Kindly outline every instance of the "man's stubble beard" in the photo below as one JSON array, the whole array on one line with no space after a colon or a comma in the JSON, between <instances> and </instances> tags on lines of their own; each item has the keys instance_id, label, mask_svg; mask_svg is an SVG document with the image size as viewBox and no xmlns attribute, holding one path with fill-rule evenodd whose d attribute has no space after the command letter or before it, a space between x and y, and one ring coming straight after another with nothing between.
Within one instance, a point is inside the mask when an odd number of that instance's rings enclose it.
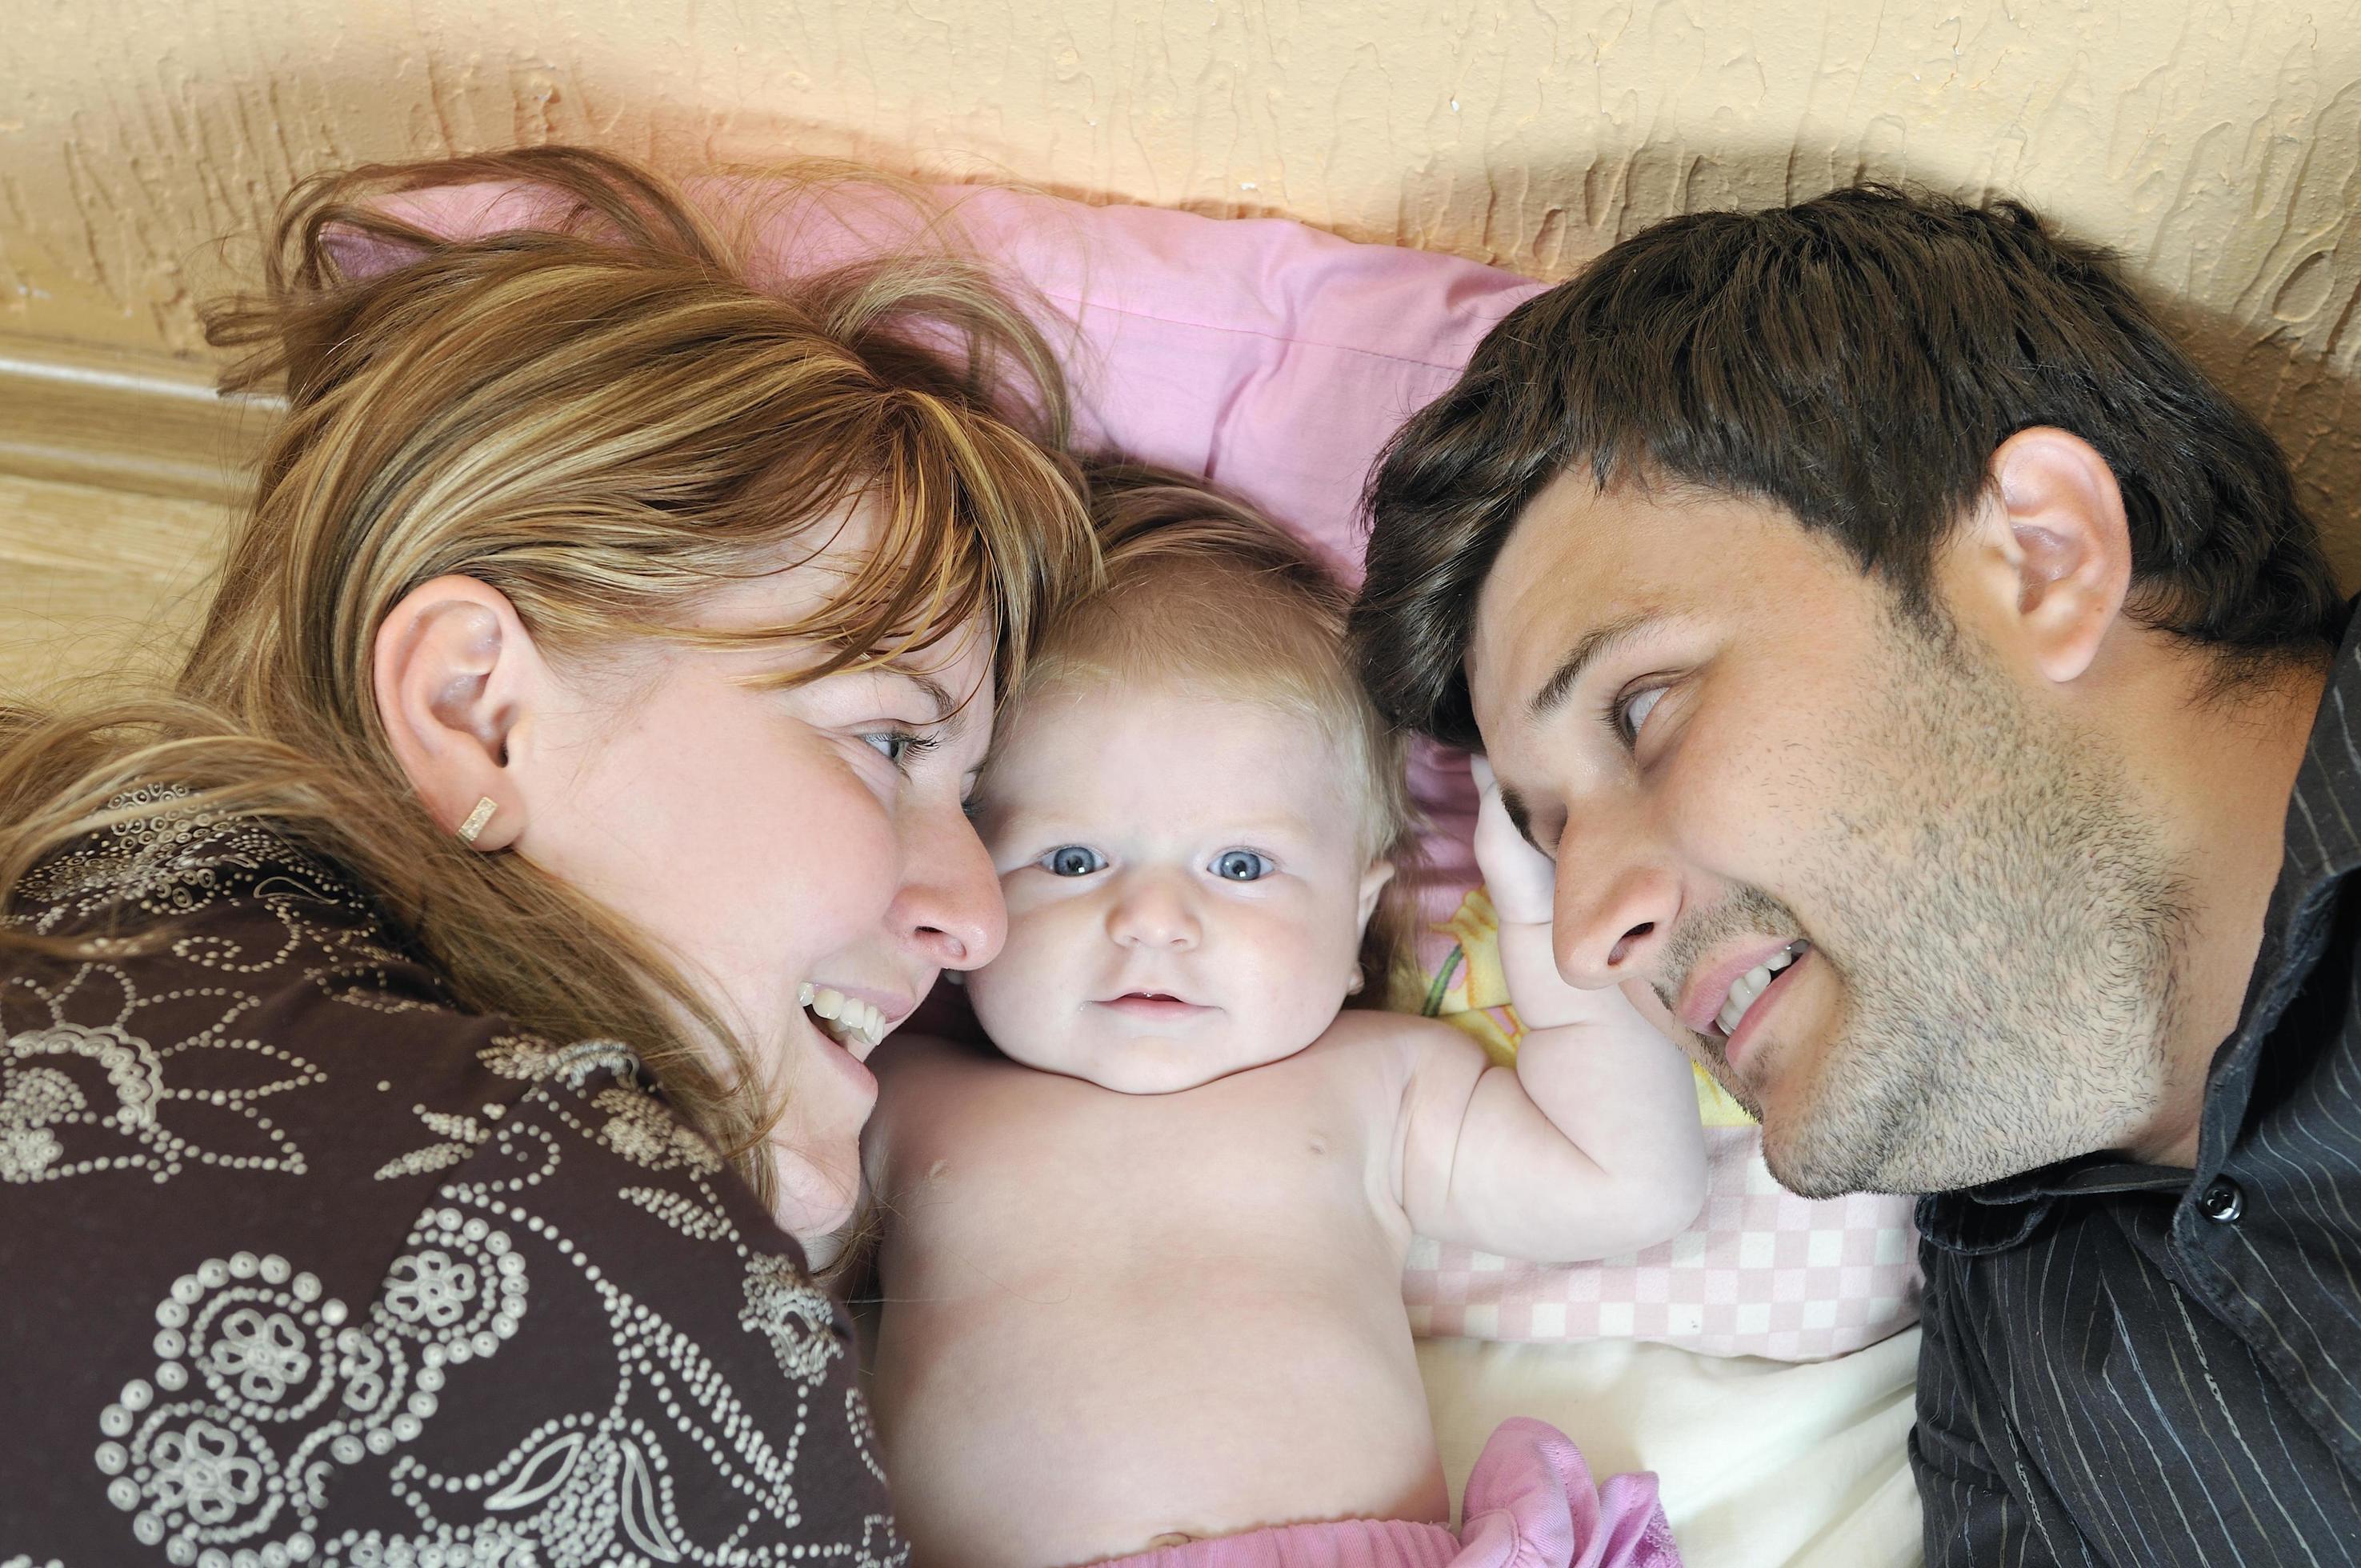
<instances>
[{"instance_id":1,"label":"man's stubble beard","mask_svg":"<svg viewBox=\"0 0 2361 1568\"><path fill-rule=\"evenodd\" d=\"M2175 952L2182 922L2179 883L2153 829L2137 816L2118 763L2024 705L2004 672L1960 633L1896 613L1876 694L1839 733L1826 832L1797 858L1792 884L1818 924L1770 927L1800 931L1841 982L1845 1009L1825 1047L1786 1069L1808 1076L1778 1084L1767 1105L1739 1096L1764 1124L1764 1159L1782 1184L1808 1198L1854 1191L1930 1192L1967 1187L2122 1143L2153 1113L2163 1091ZM1787 906L1751 888L1734 901L1755 921Z\"/></svg>"}]
</instances>

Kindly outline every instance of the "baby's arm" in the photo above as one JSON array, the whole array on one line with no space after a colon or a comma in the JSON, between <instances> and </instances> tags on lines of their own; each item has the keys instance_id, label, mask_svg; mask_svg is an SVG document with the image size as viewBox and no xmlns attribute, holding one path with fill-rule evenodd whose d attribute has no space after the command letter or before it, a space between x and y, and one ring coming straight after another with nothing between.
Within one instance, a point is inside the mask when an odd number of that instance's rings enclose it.
<instances>
[{"instance_id":1,"label":"baby's arm","mask_svg":"<svg viewBox=\"0 0 2361 1568\"><path fill-rule=\"evenodd\" d=\"M1422 1047L1404 1099L1400 1189L1411 1225L1422 1234L1537 1261L1566 1261L1620 1255L1666 1239L1695 1218L1704 1196L1703 1141L1690 1064L1618 990L1583 991L1559 978L1552 945L1552 866L1511 826L1488 772L1477 763L1482 796L1475 847L1499 923L1499 949L1512 1004L1524 1029L1514 1069L1490 1065L1477 1047L1436 1039Z\"/></svg>"}]
</instances>

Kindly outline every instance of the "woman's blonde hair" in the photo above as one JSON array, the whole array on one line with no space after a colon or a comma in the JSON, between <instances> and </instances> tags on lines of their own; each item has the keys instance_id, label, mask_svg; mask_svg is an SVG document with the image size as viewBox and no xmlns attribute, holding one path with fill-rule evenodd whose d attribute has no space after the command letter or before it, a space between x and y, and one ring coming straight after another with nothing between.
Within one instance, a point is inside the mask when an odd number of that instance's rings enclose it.
<instances>
[{"instance_id":1,"label":"woman's blonde hair","mask_svg":"<svg viewBox=\"0 0 2361 1568\"><path fill-rule=\"evenodd\" d=\"M769 1197L771 1164L750 1156L782 1108L750 1046L631 923L511 854L475 854L429 816L393 757L373 697L372 643L383 618L412 588L445 573L472 576L506 595L540 645L557 657L589 657L642 638L704 645L808 638L835 651L803 679L916 646L977 620L993 628L1000 682L1014 682L1038 620L1095 578L1094 547L1068 460L1065 392L1053 351L1015 301L975 265L939 247L904 250L755 287L733 247L669 185L612 157L549 148L323 175L297 189L280 213L261 291L208 312L209 341L247 352L225 388L283 385L287 403L193 649L170 693L71 713L0 713L0 912L27 872L73 840L154 809L109 804L148 785L175 785L213 818L260 818L348 871L445 976L459 1003L558 1040L618 1037ZM815 554L856 501L878 519L879 543L862 571L803 623L724 635L690 625L700 595ZM386 198L488 181L532 188L533 229L448 240L386 214ZM0 952L88 953L89 938L40 937L0 921ZM682 1029L683 1014L721 1043L724 1061ZM772 189L814 190L817 172Z\"/></svg>"},{"instance_id":2,"label":"woman's blonde hair","mask_svg":"<svg viewBox=\"0 0 2361 1568\"><path fill-rule=\"evenodd\" d=\"M1302 718L1311 733L1332 745L1350 768L1349 792L1360 812L1362 853L1397 868L1365 933L1360 961L1367 982L1352 1005L1384 1006L1404 977L1416 987L1412 951L1419 822L1409 795L1405 741L1378 714L1356 677L1344 637L1351 593L1303 543L1248 505L1202 480L1143 464L1099 460L1084 466L1090 511L1104 563L1105 586L1046 629L1023 687L1011 697L1109 683L1170 685L1224 698L1274 705Z\"/></svg>"}]
</instances>

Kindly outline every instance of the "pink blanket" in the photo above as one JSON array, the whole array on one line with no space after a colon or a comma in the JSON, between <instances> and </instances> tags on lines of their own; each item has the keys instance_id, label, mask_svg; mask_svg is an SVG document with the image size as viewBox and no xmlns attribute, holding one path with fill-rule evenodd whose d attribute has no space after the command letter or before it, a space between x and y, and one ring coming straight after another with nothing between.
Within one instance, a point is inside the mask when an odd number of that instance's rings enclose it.
<instances>
[{"instance_id":1,"label":"pink blanket","mask_svg":"<svg viewBox=\"0 0 2361 1568\"><path fill-rule=\"evenodd\" d=\"M1117 1560L1103 1568L1680 1568L1652 1473L1619 1475L1596 1486L1574 1442L1543 1422L1519 1417L1502 1423L1486 1445L1465 1490L1460 1533L1429 1523L1356 1519L1287 1526L1170 1547Z\"/></svg>"}]
</instances>

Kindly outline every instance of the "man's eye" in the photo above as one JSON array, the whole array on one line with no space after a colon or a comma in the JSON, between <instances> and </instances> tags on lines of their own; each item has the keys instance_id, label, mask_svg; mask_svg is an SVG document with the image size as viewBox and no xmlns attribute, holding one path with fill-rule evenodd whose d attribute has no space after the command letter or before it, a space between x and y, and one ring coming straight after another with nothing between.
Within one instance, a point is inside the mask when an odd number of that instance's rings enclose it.
<instances>
[{"instance_id":1,"label":"man's eye","mask_svg":"<svg viewBox=\"0 0 2361 1568\"><path fill-rule=\"evenodd\" d=\"M1069 845L1053 850L1043 856L1038 863L1054 874L1062 877L1078 877L1091 874L1104 868L1106 863L1097 851L1085 846Z\"/></svg>"},{"instance_id":2,"label":"man's eye","mask_svg":"<svg viewBox=\"0 0 2361 1568\"><path fill-rule=\"evenodd\" d=\"M1627 740L1635 740L1648 715L1664 694L1665 688L1660 686L1642 690L1624 699L1620 707L1619 723L1621 733Z\"/></svg>"},{"instance_id":3,"label":"man's eye","mask_svg":"<svg viewBox=\"0 0 2361 1568\"><path fill-rule=\"evenodd\" d=\"M1268 875L1271 870L1270 862L1265 856L1254 851L1243 850L1231 850L1222 853L1212 865L1215 874L1222 879L1241 882L1252 882Z\"/></svg>"}]
</instances>

